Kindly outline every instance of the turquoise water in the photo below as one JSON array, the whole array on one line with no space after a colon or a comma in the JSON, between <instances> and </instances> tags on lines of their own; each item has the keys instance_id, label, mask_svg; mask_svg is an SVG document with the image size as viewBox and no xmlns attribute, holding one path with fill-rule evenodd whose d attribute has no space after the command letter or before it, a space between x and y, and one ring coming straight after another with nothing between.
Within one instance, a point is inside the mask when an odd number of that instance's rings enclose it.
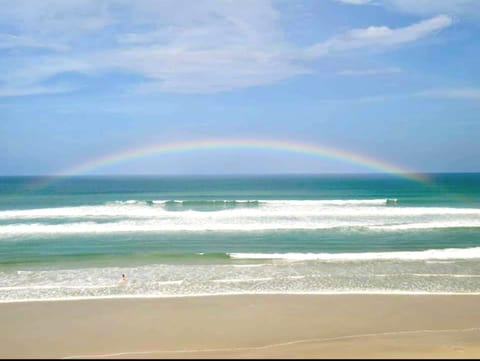
<instances>
[{"instance_id":1,"label":"turquoise water","mask_svg":"<svg viewBox=\"0 0 480 361\"><path fill-rule=\"evenodd\" d=\"M120 297L177 296L215 294L263 293L479 293L480 287L480 174L432 174L426 183L384 175L344 175L148 177L74 177L68 178L0 177L0 301L102 297ZM122 272L128 276L128 282L119 282Z\"/></svg>"}]
</instances>

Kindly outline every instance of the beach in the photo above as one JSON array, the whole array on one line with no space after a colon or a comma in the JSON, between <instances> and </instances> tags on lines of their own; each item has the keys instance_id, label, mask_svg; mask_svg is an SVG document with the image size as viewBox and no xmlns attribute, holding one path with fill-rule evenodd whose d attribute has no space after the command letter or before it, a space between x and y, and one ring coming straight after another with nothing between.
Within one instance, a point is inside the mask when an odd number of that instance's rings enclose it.
<instances>
[{"instance_id":1,"label":"beach","mask_svg":"<svg viewBox=\"0 0 480 361\"><path fill-rule=\"evenodd\" d=\"M0 357L19 358L227 358L480 358L480 295L327 295L240 295L195 297L108 299L0 303Z\"/></svg>"}]
</instances>

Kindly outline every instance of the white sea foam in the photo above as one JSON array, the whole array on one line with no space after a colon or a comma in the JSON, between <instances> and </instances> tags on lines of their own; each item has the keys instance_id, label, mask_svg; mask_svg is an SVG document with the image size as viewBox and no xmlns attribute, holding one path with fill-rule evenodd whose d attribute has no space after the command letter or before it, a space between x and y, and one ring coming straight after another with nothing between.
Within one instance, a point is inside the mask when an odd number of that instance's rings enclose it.
<instances>
[{"instance_id":1,"label":"white sea foam","mask_svg":"<svg viewBox=\"0 0 480 361\"><path fill-rule=\"evenodd\" d=\"M232 265L233 268L254 268L263 267L266 265L264 264L250 264L248 265Z\"/></svg>"},{"instance_id":2,"label":"white sea foam","mask_svg":"<svg viewBox=\"0 0 480 361\"><path fill-rule=\"evenodd\" d=\"M480 227L480 219L468 220L460 220L456 219L451 221L445 221L437 222L439 221L421 222L423 223L418 222L402 224L370 226L369 228L375 230L396 231L407 230L430 229L456 228L473 228Z\"/></svg>"},{"instance_id":3,"label":"white sea foam","mask_svg":"<svg viewBox=\"0 0 480 361\"><path fill-rule=\"evenodd\" d=\"M173 281L168 281L158 282L158 285L179 285L183 283L185 281L181 280L177 280Z\"/></svg>"},{"instance_id":4,"label":"white sea foam","mask_svg":"<svg viewBox=\"0 0 480 361\"><path fill-rule=\"evenodd\" d=\"M479 278L480 276L480 275L472 274L448 274L444 273L432 274L428 274L416 273L410 274L406 273L408 274L400 274L400 276L410 275L418 277L442 277L461 278Z\"/></svg>"},{"instance_id":5,"label":"white sea foam","mask_svg":"<svg viewBox=\"0 0 480 361\"><path fill-rule=\"evenodd\" d=\"M275 259L291 261L307 261L311 260L330 261L355 261L378 260L429 260L433 259L437 260L460 259L475 259L480 258L480 247L475 247L471 248L466 248L434 249L421 251L389 252L375 252L353 253L230 253L229 256L235 259Z\"/></svg>"},{"instance_id":6,"label":"white sea foam","mask_svg":"<svg viewBox=\"0 0 480 361\"><path fill-rule=\"evenodd\" d=\"M148 207L142 204L133 203L129 203L129 206L117 204L94 206L63 207L53 208L47 208L20 210L0 211L0 219L38 219L61 218L88 218L111 217L143 217L141 218L160 216L166 212L162 207Z\"/></svg>"},{"instance_id":7,"label":"white sea foam","mask_svg":"<svg viewBox=\"0 0 480 361\"><path fill-rule=\"evenodd\" d=\"M254 278L234 279L220 279L212 280L212 282L219 283L234 283L253 282L258 282L269 281L273 279L272 277L264 277L262 278Z\"/></svg>"},{"instance_id":8,"label":"white sea foam","mask_svg":"<svg viewBox=\"0 0 480 361\"><path fill-rule=\"evenodd\" d=\"M0 219L45 218L79 217L118 216L139 216L143 217L147 216L157 216L165 212L165 204L205 204L236 203L240 204L257 203L263 204L267 209L272 208L285 207L288 213L288 207L307 207L311 212L311 206L323 207L329 205L385 205L388 199L379 199L377 200L330 200L320 201L270 200L261 201L249 200L236 200L230 201L226 200L198 201L166 200L154 200L150 201L133 200L108 202L103 205L68 207L47 208L0 211Z\"/></svg>"},{"instance_id":9,"label":"white sea foam","mask_svg":"<svg viewBox=\"0 0 480 361\"><path fill-rule=\"evenodd\" d=\"M312 206L326 206L331 205L342 206L355 205L359 206L363 205L370 206L375 205L379 206L383 206L387 204L397 203L398 201L395 197L390 199L358 199L336 200L272 200L259 200L260 203L274 205L281 205Z\"/></svg>"},{"instance_id":10,"label":"white sea foam","mask_svg":"<svg viewBox=\"0 0 480 361\"><path fill-rule=\"evenodd\" d=\"M225 209L219 209L208 212L187 208L183 211L171 210L166 206L167 203L182 204L186 201L176 201L155 200L150 202L133 200L108 203L104 205L32 209L0 211L0 220L67 218L101 218L105 217L146 218L151 218L155 219L167 217L182 218L186 216L198 218L215 216L222 217L281 217L294 214L301 217L317 216L326 217L374 217L453 216L465 216L480 217L480 209L474 208L430 207L410 207L396 206L392 207L386 206L388 199L376 199L372 200L329 200L313 201L307 200L303 201L287 200L258 200L259 207L236 207ZM258 201L240 200L234 202L241 204ZM205 204L216 204L213 201Z\"/></svg>"},{"instance_id":11,"label":"white sea foam","mask_svg":"<svg viewBox=\"0 0 480 361\"><path fill-rule=\"evenodd\" d=\"M61 224L25 223L4 225L0 226L0 236L62 234L108 234L136 232L178 232L185 231L189 232L222 231L226 232L235 231L249 231L300 230L351 229L377 231L405 231L418 229L467 228L480 227L480 220L460 220L440 222L430 221L422 223L409 223L389 225L388 224L378 225L383 220L299 220L294 217L286 220L267 219L259 220L238 219L234 220L222 219L166 219L155 221L124 221L103 223L91 222L80 222Z\"/></svg>"},{"instance_id":12,"label":"white sea foam","mask_svg":"<svg viewBox=\"0 0 480 361\"><path fill-rule=\"evenodd\" d=\"M378 277L403 277L403 278L408 276L417 277L425 277L430 278L428 277L436 278L434 277L453 278L480 278L480 275L476 274L465 274L443 273L389 273L387 274L376 274L373 276Z\"/></svg>"},{"instance_id":13,"label":"white sea foam","mask_svg":"<svg viewBox=\"0 0 480 361\"><path fill-rule=\"evenodd\" d=\"M133 232L196 231L252 231L275 230L315 230L339 228L355 228L373 231L405 231L419 229L434 229L480 227L480 209L474 208L385 206L396 200L380 199L371 200L263 200L257 201L243 200L231 201L219 200L220 205L224 202L259 202L250 207L236 206L205 211L190 207L171 209L165 205L172 202L194 204L209 205L218 201L168 201L164 200L146 201L130 200L95 206L86 206L0 211L0 235L8 236L42 234L120 233Z\"/></svg>"},{"instance_id":14,"label":"white sea foam","mask_svg":"<svg viewBox=\"0 0 480 361\"><path fill-rule=\"evenodd\" d=\"M13 291L18 290L56 290L54 289L61 290L91 290L100 289L115 288L119 286L110 284L106 285L76 285L74 286L61 284L63 285L39 285L17 286L12 286L0 287L0 292L4 291L5 292Z\"/></svg>"},{"instance_id":15,"label":"white sea foam","mask_svg":"<svg viewBox=\"0 0 480 361\"><path fill-rule=\"evenodd\" d=\"M16 303L39 302L61 302L88 300L117 299L155 299L178 298L218 297L245 295L423 295L446 296L479 296L480 292L451 292L445 291L441 292L421 291L408 291L386 290L349 290L345 291L341 290L337 291L332 290L312 291L286 291L282 292L274 291L261 291L257 292L249 291L236 291L225 291L213 293L168 294L170 293L160 294L143 294L121 295L95 296L77 296L73 297L69 296L45 297L31 298L7 299L0 299L0 303Z\"/></svg>"},{"instance_id":16,"label":"white sea foam","mask_svg":"<svg viewBox=\"0 0 480 361\"><path fill-rule=\"evenodd\" d=\"M351 228L375 231L399 231L419 229L454 228L463 228L480 227L480 221L449 222L445 223L435 222L419 223L390 226L386 225L378 226L359 221L313 222L261 222L253 223L243 222L232 223L224 222L193 222L189 224L178 222L139 222L128 221L124 222L101 223L91 222L85 222L51 225L39 223L5 225L0 227L0 234L5 236L28 235L69 234L108 234L138 232L196 232L216 231L220 232L243 231L300 230L344 229Z\"/></svg>"},{"instance_id":17,"label":"white sea foam","mask_svg":"<svg viewBox=\"0 0 480 361\"><path fill-rule=\"evenodd\" d=\"M183 297L203 295L236 294L294 294L379 293L468 294L480 292L480 268L478 258L480 251L479 247L475 248L402 252L380 253L353 254L262 254L232 254L232 261L228 263L188 264L151 264L132 266L113 266L78 268L54 268L29 270L24 268L21 273L0 269L0 301L94 298L139 297ZM429 257L449 257L457 259L453 264L428 264L424 259ZM128 275L128 281L120 285L119 276L122 272ZM251 264L261 267L236 267L246 265L244 259L248 259ZM294 260L313 260L313 262L290 262Z\"/></svg>"}]
</instances>

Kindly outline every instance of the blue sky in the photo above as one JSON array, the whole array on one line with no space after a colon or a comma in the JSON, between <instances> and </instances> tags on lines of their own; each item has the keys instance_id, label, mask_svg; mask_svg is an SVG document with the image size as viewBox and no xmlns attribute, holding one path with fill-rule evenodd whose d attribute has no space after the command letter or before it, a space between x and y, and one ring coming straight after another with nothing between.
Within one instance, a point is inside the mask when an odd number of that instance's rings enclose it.
<instances>
[{"instance_id":1,"label":"blue sky","mask_svg":"<svg viewBox=\"0 0 480 361\"><path fill-rule=\"evenodd\" d=\"M53 174L107 154L147 145L210 138L261 138L324 145L364 155L416 171L441 172L480 171L480 73L480 0L367 0L253 1L54 0L0 1L0 175ZM95 174L311 173L372 171L366 167L323 158L271 150L218 149L147 157L92 170Z\"/></svg>"}]
</instances>

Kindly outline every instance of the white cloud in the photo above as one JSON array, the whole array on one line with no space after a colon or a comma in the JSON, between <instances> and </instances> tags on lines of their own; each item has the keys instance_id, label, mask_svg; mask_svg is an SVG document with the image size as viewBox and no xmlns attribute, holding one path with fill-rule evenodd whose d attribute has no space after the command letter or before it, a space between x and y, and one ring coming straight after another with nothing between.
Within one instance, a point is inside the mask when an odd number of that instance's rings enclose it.
<instances>
[{"instance_id":1,"label":"white cloud","mask_svg":"<svg viewBox=\"0 0 480 361\"><path fill-rule=\"evenodd\" d=\"M106 1L92 0L15 0L15 2L8 0L0 0L0 22L9 26L16 32L20 32L24 35L33 37L44 38L55 38L64 40L71 39L85 32L100 30L112 22L111 16L109 12L110 3Z\"/></svg>"},{"instance_id":2,"label":"white cloud","mask_svg":"<svg viewBox=\"0 0 480 361\"><path fill-rule=\"evenodd\" d=\"M106 1L74 0L76 1L47 1L51 6L51 12L44 2L20 2L21 11L17 7L8 14L18 23L25 19L25 24L17 29L23 28L25 33L34 33L41 26L40 36L43 44L58 38L50 33L60 32L62 41L72 47L72 51L60 59L56 56L51 57L51 67L47 66L44 58L39 66L37 59L14 64L15 69L3 80L7 88L38 90L37 84L56 73L75 71L98 73L103 71L118 70L134 73L147 79L141 90L184 92L211 92L271 83L309 71L305 67L297 64L285 55L290 46L283 42L283 34L277 23L279 14L270 1L230 1L220 2L211 0L197 1L156 1L140 0L130 3L110 0ZM124 31L109 31L108 25L122 24ZM0 21L6 22L10 21L2 16ZM78 33L84 33L83 37L78 38Z\"/></svg>"},{"instance_id":3,"label":"white cloud","mask_svg":"<svg viewBox=\"0 0 480 361\"><path fill-rule=\"evenodd\" d=\"M372 26L362 29L354 29L321 43L319 43L307 49L306 55L312 57L316 57L328 55L337 52L348 50L366 48L382 48L395 46L414 41L427 36L452 24L452 19L444 15L441 15L401 28L392 29L386 26Z\"/></svg>"},{"instance_id":4,"label":"white cloud","mask_svg":"<svg viewBox=\"0 0 480 361\"><path fill-rule=\"evenodd\" d=\"M432 89L419 92L414 95L418 96L422 96L439 98L464 99L480 100L480 88L444 88L440 89Z\"/></svg>"},{"instance_id":5,"label":"white cloud","mask_svg":"<svg viewBox=\"0 0 480 361\"><path fill-rule=\"evenodd\" d=\"M2 58L0 78L0 94L28 94L59 91L62 87L47 85L50 78L66 72L78 72L91 75L114 71L122 71L138 75L144 81L136 88L142 91L193 93L215 92L273 83L295 76L311 72L310 64L318 58L353 49L368 48L384 48L418 40L450 25L452 19L442 15L395 30L385 26L374 26L362 29L355 29L310 47L297 47L287 41L279 22L281 15L271 0L261 1L256 0L228 1L204 0L200 1L172 0L157 1L149 0L130 2L119 0L50 0L36 1L20 0L10 7L10 1L0 0L3 9L0 15L0 25L7 25L10 34L0 35L0 47L17 47L44 48L62 54L15 56Z\"/></svg>"},{"instance_id":6,"label":"white cloud","mask_svg":"<svg viewBox=\"0 0 480 361\"><path fill-rule=\"evenodd\" d=\"M63 93L71 91L76 88L65 86L39 86L35 85L28 87L4 87L0 88L0 97L6 97L21 96L42 94L46 94Z\"/></svg>"},{"instance_id":7,"label":"white cloud","mask_svg":"<svg viewBox=\"0 0 480 361\"><path fill-rule=\"evenodd\" d=\"M480 100L480 88L464 87L462 88L449 88L427 89L415 92L390 94L384 94L351 98L335 99L322 99L318 101L336 103L362 103L377 102L394 101L399 99L416 98L449 99L453 100L476 101Z\"/></svg>"},{"instance_id":8,"label":"white cloud","mask_svg":"<svg viewBox=\"0 0 480 361\"><path fill-rule=\"evenodd\" d=\"M333 0L339 2L356 5L379 5L396 12L400 12L422 16L429 16L443 14L465 18L469 18L478 19L480 16L480 1L476 0Z\"/></svg>"},{"instance_id":9,"label":"white cloud","mask_svg":"<svg viewBox=\"0 0 480 361\"><path fill-rule=\"evenodd\" d=\"M154 33L139 34L132 39L131 34L122 40L138 45L132 48L113 51L106 58L112 60L109 65L139 73L152 80L142 87L142 90L182 92L211 92L271 83L297 75L308 73L308 67L299 65L305 54L312 59L333 54L340 51L371 46L390 46L413 41L426 36L451 24L451 19L445 16L438 16L400 29L391 29L387 27L372 27L364 29L356 29L310 48L305 52L297 52L290 47L264 40L244 21L231 22L229 26L217 24L203 25L199 28L171 31L171 41L161 46L149 44L165 34ZM255 35L252 40L245 43L244 33ZM236 26L231 26L239 23L243 25L239 31ZM269 40L273 37L274 31L270 30ZM223 39L221 43L212 39Z\"/></svg>"},{"instance_id":10,"label":"white cloud","mask_svg":"<svg viewBox=\"0 0 480 361\"><path fill-rule=\"evenodd\" d=\"M297 75L307 73L308 69L292 63L285 59L281 52L276 53L274 49L261 49L250 46L232 46L215 49L195 49L183 47L173 48L169 47L149 46L112 51L107 57L102 56L103 61L98 58L99 64L107 68L113 67L141 74L150 80L139 88L143 91L164 91L185 93L200 92L213 92L271 83Z\"/></svg>"},{"instance_id":11,"label":"white cloud","mask_svg":"<svg viewBox=\"0 0 480 361\"><path fill-rule=\"evenodd\" d=\"M379 75L391 74L400 73L402 69L395 67L387 67L386 68L382 68L360 69L349 69L343 70L337 73L337 74L347 76L358 76Z\"/></svg>"},{"instance_id":12,"label":"white cloud","mask_svg":"<svg viewBox=\"0 0 480 361\"><path fill-rule=\"evenodd\" d=\"M56 55L54 56L44 56L36 57L34 61L28 60L18 60L16 66L12 68L9 72L0 73L1 86L0 87L0 96L17 96L47 93L59 93L74 90L73 86L62 84L51 84L47 85L43 83L57 75L68 72L73 72L87 74L92 73L96 70L84 61L73 59L69 57Z\"/></svg>"},{"instance_id":13,"label":"white cloud","mask_svg":"<svg viewBox=\"0 0 480 361\"><path fill-rule=\"evenodd\" d=\"M393 10L423 16L427 16L439 14L445 14L453 16L460 16L466 18L476 18L480 17L480 1L476 0L382 0L381 3L388 8Z\"/></svg>"},{"instance_id":14,"label":"white cloud","mask_svg":"<svg viewBox=\"0 0 480 361\"><path fill-rule=\"evenodd\" d=\"M373 0L337 0L335 1L340 2L348 4L359 5L363 5L371 2Z\"/></svg>"},{"instance_id":15,"label":"white cloud","mask_svg":"<svg viewBox=\"0 0 480 361\"><path fill-rule=\"evenodd\" d=\"M48 43L43 43L29 37L24 36L20 36L9 34L0 34L0 49L17 48L42 48L54 50L66 50L66 47L62 46L58 44Z\"/></svg>"}]
</instances>

